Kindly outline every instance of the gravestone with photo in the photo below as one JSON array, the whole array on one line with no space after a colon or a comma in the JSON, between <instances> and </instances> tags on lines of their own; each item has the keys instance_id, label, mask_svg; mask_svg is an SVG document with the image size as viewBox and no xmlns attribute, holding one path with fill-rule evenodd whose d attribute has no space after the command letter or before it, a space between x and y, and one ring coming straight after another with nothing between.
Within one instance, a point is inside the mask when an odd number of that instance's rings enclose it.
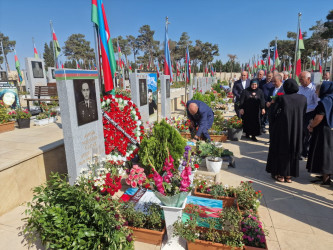
<instances>
[{"instance_id":1,"label":"gravestone with photo","mask_svg":"<svg viewBox=\"0 0 333 250\"><path fill-rule=\"evenodd\" d=\"M83 70L59 69L55 71L61 113L62 125L63 130L66 156L70 184L74 184L75 180L80 173L80 170L87 167L87 163L91 160L93 155L96 154L103 157L105 153L103 127L100 100L100 93L98 77L98 72L91 70Z\"/></svg>"},{"instance_id":2,"label":"gravestone with photo","mask_svg":"<svg viewBox=\"0 0 333 250\"><path fill-rule=\"evenodd\" d=\"M35 86L47 86L47 82L46 75L44 69L44 59L31 58L29 57L30 58L25 58L26 69L27 73L26 86L28 91L30 92L31 98L35 98ZM47 98L49 97L44 97Z\"/></svg>"},{"instance_id":3,"label":"gravestone with photo","mask_svg":"<svg viewBox=\"0 0 333 250\"><path fill-rule=\"evenodd\" d=\"M161 116L164 118L171 118L171 107L170 92L170 75L162 75L160 76L161 84Z\"/></svg>"},{"instance_id":4,"label":"gravestone with photo","mask_svg":"<svg viewBox=\"0 0 333 250\"><path fill-rule=\"evenodd\" d=\"M147 74L143 73L131 73L130 76L131 99L137 106L141 115L141 119L145 127L147 121L149 121L149 108L148 95L148 91Z\"/></svg>"},{"instance_id":5,"label":"gravestone with photo","mask_svg":"<svg viewBox=\"0 0 333 250\"><path fill-rule=\"evenodd\" d=\"M1 80L0 85L0 100L4 102L4 105L8 108L12 109L16 109L20 106L17 88L14 85L7 82L2 82Z\"/></svg>"},{"instance_id":6,"label":"gravestone with photo","mask_svg":"<svg viewBox=\"0 0 333 250\"><path fill-rule=\"evenodd\" d=\"M47 76L47 81L48 83L52 83L56 82L55 73L55 68L53 67L48 67Z\"/></svg>"}]
</instances>

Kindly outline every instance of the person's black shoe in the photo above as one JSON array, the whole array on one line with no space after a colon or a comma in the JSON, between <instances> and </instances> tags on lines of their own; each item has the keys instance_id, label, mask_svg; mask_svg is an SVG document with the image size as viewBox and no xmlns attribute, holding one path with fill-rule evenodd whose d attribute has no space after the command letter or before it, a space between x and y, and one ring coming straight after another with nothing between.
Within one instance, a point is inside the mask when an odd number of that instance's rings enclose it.
<instances>
[{"instance_id":1,"label":"person's black shoe","mask_svg":"<svg viewBox=\"0 0 333 250\"><path fill-rule=\"evenodd\" d=\"M251 139L256 142L258 141L256 137L254 136L253 135Z\"/></svg>"}]
</instances>

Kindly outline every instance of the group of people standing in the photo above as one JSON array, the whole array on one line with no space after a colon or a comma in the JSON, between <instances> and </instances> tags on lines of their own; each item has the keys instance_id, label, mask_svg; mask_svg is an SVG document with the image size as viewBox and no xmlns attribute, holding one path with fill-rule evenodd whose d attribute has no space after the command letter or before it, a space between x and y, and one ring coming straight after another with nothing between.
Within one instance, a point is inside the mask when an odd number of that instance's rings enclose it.
<instances>
[{"instance_id":1,"label":"group of people standing","mask_svg":"<svg viewBox=\"0 0 333 250\"><path fill-rule=\"evenodd\" d=\"M323 83L316 86L311 81L311 73L304 71L299 76L300 87L294 79L289 79L289 72L268 72L265 79L263 70L258 72L258 77L250 80L246 71L243 71L239 80L234 82L232 90L234 97L236 114L243 119L243 130L247 138L257 141L256 136L266 132L265 127L269 123L269 133L270 143L266 169L276 181L291 183L291 177L299 177L299 160L307 160L307 168L310 173L315 173L322 174L317 178L324 185L330 185L330 177L333 172L333 82L329 81L329 73L325 73Z\"/></svg>"}]
</instances>

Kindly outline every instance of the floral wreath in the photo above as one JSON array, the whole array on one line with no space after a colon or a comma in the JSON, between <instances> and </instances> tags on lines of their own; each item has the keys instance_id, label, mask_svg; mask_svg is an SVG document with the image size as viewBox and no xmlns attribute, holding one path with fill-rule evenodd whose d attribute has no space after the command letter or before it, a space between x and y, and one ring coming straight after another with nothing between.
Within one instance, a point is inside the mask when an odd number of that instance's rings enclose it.
<instances>
[{"instance_id":1,"label":"floral wreath","mask_svg":"<svg viewBox=\"0 0 333 250\"><path fill-rule=\"evenodd\" d=\"M141 116L136 106L129 97L121 95L105 95L101 100L101 106L104 112L112 119L126 132L134 139L140 143L143 137L144 129L140 120ZM135 157L138 152L139 148L136 146L120 131L105 118L103 116L103 122L105 145L106 158L114 164L121 165Z\"/></svg>"}]
</instances>

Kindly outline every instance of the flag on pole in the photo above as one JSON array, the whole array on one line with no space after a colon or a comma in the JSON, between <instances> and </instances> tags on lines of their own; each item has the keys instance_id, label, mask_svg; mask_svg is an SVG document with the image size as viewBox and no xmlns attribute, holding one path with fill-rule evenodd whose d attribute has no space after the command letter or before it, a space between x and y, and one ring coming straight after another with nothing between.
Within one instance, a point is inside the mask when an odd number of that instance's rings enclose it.
<instances>
[{"instance_id":1,"label":"flag on pole","mask_svg":"<svg viewBox=\"0 0 333 250\"><path fill-rule=\"evenodd\" d=\"M303 38L302 36L301 29L299 29L299 34L298 47L297 51L296 68L296 81L299 82L299 75L301 72L301 50L304 49L305 49L304 46Z\"/></svg>"},{"instance_id":2,"label":"flag on pole","mask_svg":"<svg viewBox=\"0 0 333 250\"><path fill-rule=\"evenodd\" d=\"M15 65L16 71L17 69L19 83L21 83L23 80L21 73L20 66L20 62L19 64L18 58L16 54L16 50L14 49Z\"/></svg>"},{"instance_id":3,"label":"flag on pole","mask_svg":"<svg viewBox=\"0 0 333 250\"><path fill-rule=\"evenodd\" d=\"M288 72L291 73L292 72L292 68L291 59L289 56L289 67Z\"/></svg>"},{"instance_id":4,"label":"flag on pole","mask_svg":"<svg viewBox=\"0 0 333 250\"><path fill-rule=\"evenodd\" d=\"M112 42L105 12L104 5L102 0L92 0L92 6L91 21L96 24L98 30L102 63L104 82L106 92L110 91L114 88L113 77L115 76L116 68L116 64L114 52Z\"/></svg>"},{"instance_id":5,"label":"flag on pole","mask_svg":"<svg viewBox=\"0 0 333 250\"><path fill-rule=\"evenodd\" d=\"M55 53L56 59L57 59L59 55L61 50L57 37L53 28L52 26L52 34L53 42Z\"/></svg>"},{"instance_id":6,"label":"flag on pole","mask_svg":"<svg viewBox=\"0 0 333 250\"><path fill-rule=\"evenodd\" d=\"M117 40L117 44L118 58L118 65L121 70L122 68L122 61L121 57L122 57L121 49L118 42L118 38Z\"/></svg>"},{"instance_id":7,"label":"flag on pole","mask_svg":"<svg viewBox=\"0 0 333 250\"><path fill-rule=\"evenodd\" d=\"M155 65L157 73L157 77L158 79L160 75L159 68L159 63L157 59L157 65Z\"/></svg>"},{"instance_id":8,"label":"flag on pole","mask_svg":"<svg viewBox=\"0 0 333 250\"><path fill-rule=\"evenodd\" d=\"M312 72L315 71L316 67L316 65L314 57L312 57L311 64Z\"/></svg>"},{"instance_id":9,"label":"flag on pole","mask_svg":"<svg viewBox=\"0 0 333 250\"><path fill-rule=\"evenodd\" d=\"M34 42L34 56L37 60L39 58L38 53Z\"/></svg>"},{"instance_id":10,"label":"flag on pole","mask_svg":"<svg viewBox=\"0 0 333 250\"><path fill-rule=\"evenodd\" d=\"M187 83L191 82L190 81L191 69L190 57L188 47L186 49L186 75Z\"/></svg>"},{"instance_id":11,"label":"flag on pole","mask_svg":"<svg viewBox=\"0 0 333 250\"><path fill-rule=\"evenodd\" d=\"M270 50L268 53L267 65L268 63L268 71L270 71L271 67L271 63L270 54Z\"/></svg>"},{"instance_id":12,"label":"flag on pole","mask_svg":"<svg viewBox=\"0 0 333 250\"><path fill-rule=\"evenodd\" d=\"M172 83L173 79L172 73L172 69L170 53L169 46L168 29L168 25L169 23L167 18L165 26L165 33L164 50L164 75L170 75L170 83Z\"/></svg>"},{"instance_id":13,"label":"flag on pole","mask_svg":"<svg viewBox=\"0 0 333 250\"><path fill-rule=\"evenodd\" d=\"M319 59L319 72L322 73L322 61L323 60Z\"/></svg>"},{"instance_id":14,"label":"flag on pole","mask_svg":"<svg viewBox=\"0 0 333 250\"><path fill-rule=\"evenodd\" d=\"M286 69L285 64L285 60L283 63L283 71L287 70Z\"/></svg>"},{"instance_id":15,"label":"flag on pole","mask_svg":"<svg viewBox=\"0 0 333 250\"><path fill-rule=\"evenodd\" d=\"M274 70L277 69L277 68L280 63L278 53L277 45L277 41L275 41L274 56Z\"/></svg>"}]
</instances>

